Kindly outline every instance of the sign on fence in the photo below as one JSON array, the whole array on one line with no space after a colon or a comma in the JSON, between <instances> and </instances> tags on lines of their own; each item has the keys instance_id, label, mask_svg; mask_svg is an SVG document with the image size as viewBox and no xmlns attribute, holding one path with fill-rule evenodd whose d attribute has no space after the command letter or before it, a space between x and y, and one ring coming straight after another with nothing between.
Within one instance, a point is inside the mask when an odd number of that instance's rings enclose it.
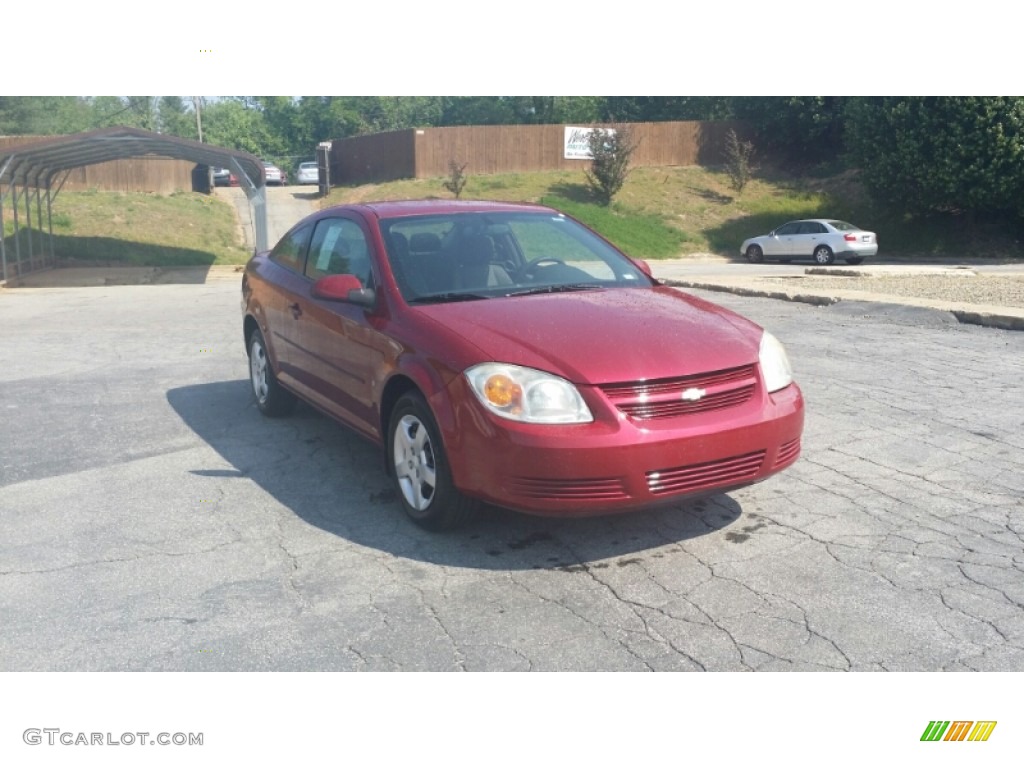
<instances>
[{"instance_id":1,"label":"sign on fence","mask_svg":"<svg viewBox=\"0 0 1024 768\"><path fill-rule=\"evenodd\" d=\"M593 158L589 147L589 138L595 129L586 127L577 127L565 126L564 155L564 159L584 159L589 160ZM614 129L603 129L609 134L614 134Z\"/></svg>"}]
</instances>

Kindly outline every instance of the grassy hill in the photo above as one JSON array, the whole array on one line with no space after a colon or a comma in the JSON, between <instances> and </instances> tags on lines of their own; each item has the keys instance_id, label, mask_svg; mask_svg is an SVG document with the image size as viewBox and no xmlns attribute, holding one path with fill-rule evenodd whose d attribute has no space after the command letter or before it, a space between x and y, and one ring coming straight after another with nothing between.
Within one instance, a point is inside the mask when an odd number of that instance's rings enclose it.
<instances>
[{"instance_id":1,"label":"grassy hill","mask_svg":"<svg viewBox=\"0 0 1024 768\"><path fill-rule=\"evenodd\" d=\"M695 253L736 254L743 238L766 232L789 219L821 214L857 220L858 207L863 207L857 187L848 182L844 185L854 191L846 200L836 200L826 191L806 184L755 180L739 196L730 188L727 175L699 167L678 168L640 168L633 171L611 206L605 207L593 203L582 171L469 176L462 198L540 202L561 209L592 226L631 255L647 259L668 258ZM368 200L434 197L451 198L443 186L444 178L400 181L332 190L326 204Z\"/></svg>"},{"instance_id":2,"label":"grassy hill","mask_svg":"<svg viewBox=\"0 0 1024 768\"><path fill-rule=\"evenodd\" d=\"M244 263L251 254L242 245L241 234L232 208L221 200L202 194L181 192L167 195L89 191L79 192L62 191L53 204L52 222L55 256L64 264L93 265L176 266ZM13 235L13 216L8 206L4 213L5 240ZM14 238L6 241L8 262L14 259ZM27 253L26 233L22 231L23 252ZM34 227L36 223L35 201L31 207ZM44 206L42 229L46 230L46 215ZM20 217L21 227L25 225L24 208ZM38 252L38 233L32 234ZM48 239L44 238L44 247L49 247Z\"/></svg>"},{"instance_id":3,"label":"grassy hill","mask_svg":"<svg viewBox=\"0 0 1024 768\"><path fill-rule=\"evenodd\" d=\"M853 171L830 176L793 176L777 171L764 171L737 195L724 172L699 167L634 169L612 205L604 208L592 202L582 171L470 176L461 197L539 202L559 208L592 226L632 256L649 259L668 258L697 253L711 253L737 258L743 239L764 233L791 219L823 217L843 219L878 233L881 251L886 257L985 256L1016 258L1024 256L1013 221L990 221L969 229L963 220L951 216L911 222L871 203ZM324 204L383 199L451 197L440 178L402 181L334 189Z\"/></svg>"},{"instance_id":4,"label":"grassy hill","mask_svg":"<svg viewBox=\"0 0 1024 768\"><path fill-rule=\"evenodd\" d=\"M878 233L882 252L886 257L961 256L994 256L1019 258L1023 255L1011 222L989 222L986 227L966 230L957 218L910 222L879 209L867 199L853 172L827 177L796 177L764 172L737 195L723 172L696 167L635 169L610 207L593 204L582 171L469 176L461 198L540 202L564 210L598 230L632 256L649 259L669 258L697 253L712 253L738 258L740 242L791 219L823 216L845 219ZM57 256L65 261L151 265L243 263L249 255L242 247L232 208L218 199L186 192L169 196L93 192L79 193L63 192L54 207L54 229ZM335 188L321 205L386 199L451 198L440 177ZM10 233L12 216L6 212L5 228Z\"/></svg>"}]
</instances>

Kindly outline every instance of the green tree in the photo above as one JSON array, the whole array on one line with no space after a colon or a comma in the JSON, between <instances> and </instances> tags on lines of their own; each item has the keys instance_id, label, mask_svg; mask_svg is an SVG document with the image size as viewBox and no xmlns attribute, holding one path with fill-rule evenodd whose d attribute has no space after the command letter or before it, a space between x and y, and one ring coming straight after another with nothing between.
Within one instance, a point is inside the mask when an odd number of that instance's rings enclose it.
<instances>
[{"instance_id":1,"label":"green tree","mask_svg":"<svg viewBox=\"0 0 1024 768\"><path fill-rule=\"evenodd\" d=\"M187 107L184 98L180 96L164 96L159 99L157 106L157 121L160 132L170 135L194 140L198 138L198 131L194 111Z\"/></svg>"},{"instance_id":2,"label":"green tree","mask_svg":"<svg viewBox=\"0 0 1024 768\"><path fill-rule=\"evenodd\" d=\"M967 214L971 222L979 214L1024 213L1024 97L882 97L854 99L848 111L847 140L852 160L860 167L862 181L874 198L907 214L941 212Z\"/></svg>"},{"instance_id":3,"label":"green tree","mask_svg":"<svg viewBox=\"0 0 1024 768\"><path fill-rule=\"evenodd\" d=\"M0 96L0 135L49 135L80 132L94 127L92 109L88 100L80 97L8 97Z\"/></svg>"},{"instance_id":4,"label":"green tree","mask_svg":"<svg viewBox=\"0 0 1024 768\"><path fill-rule=\"evenodd\" d=\"M612 96L601 99L599 120L609 122L657 122L681 120L706 120L727 119L732 117L732 100L728 97L696 97L676 96L672 97Z\"/></svg>"},{"instance_id":5,"label":"green tree","mask_svg":"<svg viewBox=\"0 0 1024 768\"><path fill-rule=\"evenodd\" d=\"M736 118L749 122L755 131L759 146L766 152L772 153L778 161L811 165L835 161L843 156L843 130L848 99L844 97L810 96L791 96L787 97L738 97L733 100L733 113Z\"/></svg>"},{"instance_id":6,"label":"green tree","mask_svg":"<svg viewBox=\"0 0 1024 768\"><path fill-rule=\"evenodd\" d=\"M447 126L472 125L506 125L519 123L519 117L509 100L496 97L475 97L443 97L441 101L442 108L440 125Z\"/></svg>"},{"instance_id":7,"label":"green tree","mask_svg":"<svg viewBox=\"0 0 1024 768\"><path fill-rule=\"evenodd\" d=\"M243 98L227 98L209 104L205 107L202 117L205 142L247 152L264 157L282 153L283 142L268 129L263 112L251 101Z\"/></svg>"},{"instance_id":8,"label":"green tree","mask_svg":"<svg viewBox=\"0 0 1024 768\"><path fill-rule=\"evenodd\" d=\"M257 96L252 98L252 106L262 111L263 119L268 131L285 147L289 147L293 144L296 132L296 123L298 112L295 102L289 97L277 96Z\"/></svg>"}]
</instances>

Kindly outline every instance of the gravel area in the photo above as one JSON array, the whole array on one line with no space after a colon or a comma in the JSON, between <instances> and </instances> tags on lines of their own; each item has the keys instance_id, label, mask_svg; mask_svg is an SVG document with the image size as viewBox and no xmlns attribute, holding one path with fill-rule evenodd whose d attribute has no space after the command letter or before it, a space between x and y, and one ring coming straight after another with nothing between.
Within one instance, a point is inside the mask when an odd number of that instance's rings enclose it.
<instances>
[{"instance_id":1,"label":"gravel area","mask_svg":"<svg viewBox=\"0 0 1024 768\"><path fill-rule=\"evenodd\" d=\"M863 277L796 277L785 280L791 285L812 290L849 290L962 303L1024 308L1024 275L979 275L894 275Z\"/></svg>"}]
</instances>

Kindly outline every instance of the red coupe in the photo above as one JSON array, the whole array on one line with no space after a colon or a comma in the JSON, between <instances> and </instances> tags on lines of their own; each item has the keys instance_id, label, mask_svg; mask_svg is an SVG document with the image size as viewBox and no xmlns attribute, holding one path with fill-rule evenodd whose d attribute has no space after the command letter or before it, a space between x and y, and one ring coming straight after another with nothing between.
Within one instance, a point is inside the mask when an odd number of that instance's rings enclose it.
<instances>
[{"instance_id":1,"label":"red coupe","mask_svg":"<svg viewBox=\"0 0 1024 768\"><path fill-rule=\"evenodd\" d=\"M763 480L798 459L804 416L803 399L782 346L770 333L733 312L658 283L644 262L634 261L574 219L551 208L527 204L426 200L359 204L324 209L297 223L271 251L253 256L242 277L244 336L257 408L268 416L286 415L299 397L385 448L386 466L405 512L424 529L444 530L466 522L480 501L537 514L583 516L625 511L733 489Z\"/></svg>"}]
</instances>

